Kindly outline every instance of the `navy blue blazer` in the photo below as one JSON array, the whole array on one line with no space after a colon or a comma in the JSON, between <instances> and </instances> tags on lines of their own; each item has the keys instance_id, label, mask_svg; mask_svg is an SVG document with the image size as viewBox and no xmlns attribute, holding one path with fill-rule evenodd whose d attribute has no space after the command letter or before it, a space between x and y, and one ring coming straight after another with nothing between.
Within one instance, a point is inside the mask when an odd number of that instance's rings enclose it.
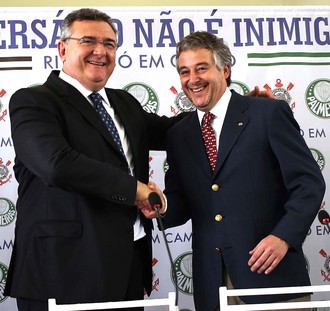
<instances>
[{"instance_id":1,"label":"navy blue blazer","mask_svg":"<svg viewBox=\"0 0 330 311\"><path fill-rule=\"evenodd\" d=\"M219 303L218 288L222 285L223 267L225 267L235 288L243 288L306 285L310 284L305 260L302 249L302 243L319 209L325 190L324 180L318 166L300 133L300 129L287 103L283 101L252 97L244 97L232 91L232 95L219 140L219 147L216 167L214 173L211 172L203 143L197 112L177 123L169 130L167 142L167 157L169 168L166 174L165 192L168 202L168 210L164 222L166 227L179 226L191 218L192 224L193 273L194 300L197 311L213 311ZM264 238L271 233L289 243L290 248L284 259L270 275L252 273L248 265L249 252ZM247 303L288 299L288 297L240 297Z\"/></svg>"}]
</instances>

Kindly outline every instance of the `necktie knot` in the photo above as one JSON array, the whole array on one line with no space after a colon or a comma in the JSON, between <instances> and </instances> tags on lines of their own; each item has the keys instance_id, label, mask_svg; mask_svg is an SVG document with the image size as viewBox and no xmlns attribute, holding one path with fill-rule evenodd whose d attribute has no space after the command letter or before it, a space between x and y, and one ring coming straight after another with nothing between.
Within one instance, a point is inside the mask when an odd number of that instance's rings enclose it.
<instances>
[{"instance_id":1,"label":"necktie knot","mask_svg":"<svg viewBox=\"0 0 330 311\"><path fill-rule=\"evenodd\" d=\"M95 92L94 92L90 94L89 97L92 101L95 108L96 109L98 110L100 105L102 105L102 99L103 99L101 95L99 93Z\"/></svg>"},{"instance_id":2,"label":"necktie knot","mask_svg":"<svg viewBox=\"0 0 330 311\"><path fill-rule=\"evenodd\" d=\"M210 112L206 112L203 116L202 122L202 126L211 126L211 123L215 117L215 115Z\"/></svg>"}]
</instances>

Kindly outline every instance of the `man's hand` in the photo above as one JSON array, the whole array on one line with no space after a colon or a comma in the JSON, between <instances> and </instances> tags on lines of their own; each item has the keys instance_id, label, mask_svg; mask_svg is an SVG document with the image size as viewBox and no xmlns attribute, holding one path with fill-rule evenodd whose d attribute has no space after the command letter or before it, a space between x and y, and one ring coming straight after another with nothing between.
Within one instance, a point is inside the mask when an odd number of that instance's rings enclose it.
<instances>
[{"instance_id":1,"label":"man's hand","mask_svg":"<svg viewBox=\"0 0 330 311\"><path fill-rule=\"evenodd\" d=\"M157 185L153 182L150 181L148 184L148 188L154 192L156 192L159 196L161 200L162 205L160 210L160 214L164 214L166 212L167 208L166 200L164 195Z\"/></svg>"},{"instance_id":2,"label":"man's hand","mask_svg":"<svg viewBox=\"0 0 330 311\"><path fill-rule=\"evenodd\" d=\"M162 202L162 206L160 210L161 214L164 209L164 198L162 193L159 189L155 183L152 183L152 189L151 189L145 184L138 181L137 186L137 190L136 195L135 204L140 210L144 215L145 217L149 219L156 218L158 215L157 211L154 210L150 205L148 198L150 193L153 192L157 192L160 196Z\"/></svg>"},{"instance_id":3,"label":"man's hand","mask_svg":"<svg viewBox=\"0 0 330 311\"><path fill-rule=\"evenodd\" d=\"M287 253L289 246L287 242L273 235L270 235L265 238L252 250L248 253L253 256L251 256L247 264L251 267L252 272L262 273L269 274L274 270Z\"/></svg>"},{"instance_id":4,"label":"man's hand","mask_svg":"<svg viewBox=\"0 0 330 311\"><path fill-rule=\"evenodd\" d=\"M253 90L246 95L248 96L259 97L263 97L272 99L276 99L276 98L272 93L272 92L267 90L261 91L259 87L257 86L255 86L254 90Z\"/></svg>"}]
</instances>

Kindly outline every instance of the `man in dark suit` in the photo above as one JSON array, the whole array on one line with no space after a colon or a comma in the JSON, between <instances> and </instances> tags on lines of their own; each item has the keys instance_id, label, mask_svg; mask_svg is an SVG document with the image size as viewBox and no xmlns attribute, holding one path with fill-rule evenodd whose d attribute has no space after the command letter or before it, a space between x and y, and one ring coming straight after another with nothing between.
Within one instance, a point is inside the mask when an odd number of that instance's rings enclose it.
<instances>
[{"instance_id":1,"label":"man in dark suit","mask_svg":"<svg viewBox=\"0 0 330 311\"><path fill-rule=\"evenodd\" d=\"M179 122L170 129L168 134L167 157L169 167L165 179L165 190L168 206L164 221L166 227L178 226L191 219L192 231L194 302L197 311L218 311L219 299L218 290L221 285L237 288L246 288L309 285L310 283L302 248L303 241L319 209L325 190L324 180L318 166L300 133L300 129L287 103L280 100L241 96L229 89L231 73L231 54L229 48L219 39L207 32L196 32L185 37L177 46L177 67L183 91L196 107L197 111ZM238 303L251 303L279 301L298 298L303 301L311 297L287 296L240 297ZM213 113L211 127L202 122L203 116L209 112ZM215 156L207 153L204 141L215 148ZM204 139L201 132L206 132Z\"/></svg>"},{"instance_id":2,"label":"man in dark suit","mask_svg":"<svg viewBox=\"0 0 330 311\"><path fill-rule=\"evenodd\" d=\"M115 67L117 43L116 30L109 16L97 10L83 9L70 13L63 22L58 50L63 63L63 71L53 71L42 86L18 90L12 97L9 104L12 127L12 134L16 155L14 171L19 184L17 208L18 213L15 231L15 242L6 285L5 294L17 298L19 311L48 311L48 298L56 298L58 303L76 303L143 299L145 290L150 295L152 274L151 239L152 222L150 218L155 217L155 212L146 207L138 212L136 203L146 201L151 190L147 187L149 150L164 149L165 133L176 120L146 113L135 98L123 90L104 88ZM122 146L117 145L93 105L92 91L103 107L102 118L113 118Z\"/></svg>"}]
</instances>

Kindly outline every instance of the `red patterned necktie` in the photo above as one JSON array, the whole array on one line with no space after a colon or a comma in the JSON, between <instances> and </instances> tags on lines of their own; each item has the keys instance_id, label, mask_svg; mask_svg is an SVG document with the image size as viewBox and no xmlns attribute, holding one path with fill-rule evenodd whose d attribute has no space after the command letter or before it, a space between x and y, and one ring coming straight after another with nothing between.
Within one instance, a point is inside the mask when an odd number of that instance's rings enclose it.
<instances>
[{"instance_id":1,"label":"red patterned necktie","mask_svg":"<svg viewBox=\"0 0 330 311\"><path fill-rule=\"evenodd\" d=\"M208 112L204 114L202 121L202 133L206 150L210 164L212 171L214 170L216 163L217 156L216 137L215 132L211 125L212 120L214 119L215 115L210 112Z\"/></svg>"}]
</instances>

